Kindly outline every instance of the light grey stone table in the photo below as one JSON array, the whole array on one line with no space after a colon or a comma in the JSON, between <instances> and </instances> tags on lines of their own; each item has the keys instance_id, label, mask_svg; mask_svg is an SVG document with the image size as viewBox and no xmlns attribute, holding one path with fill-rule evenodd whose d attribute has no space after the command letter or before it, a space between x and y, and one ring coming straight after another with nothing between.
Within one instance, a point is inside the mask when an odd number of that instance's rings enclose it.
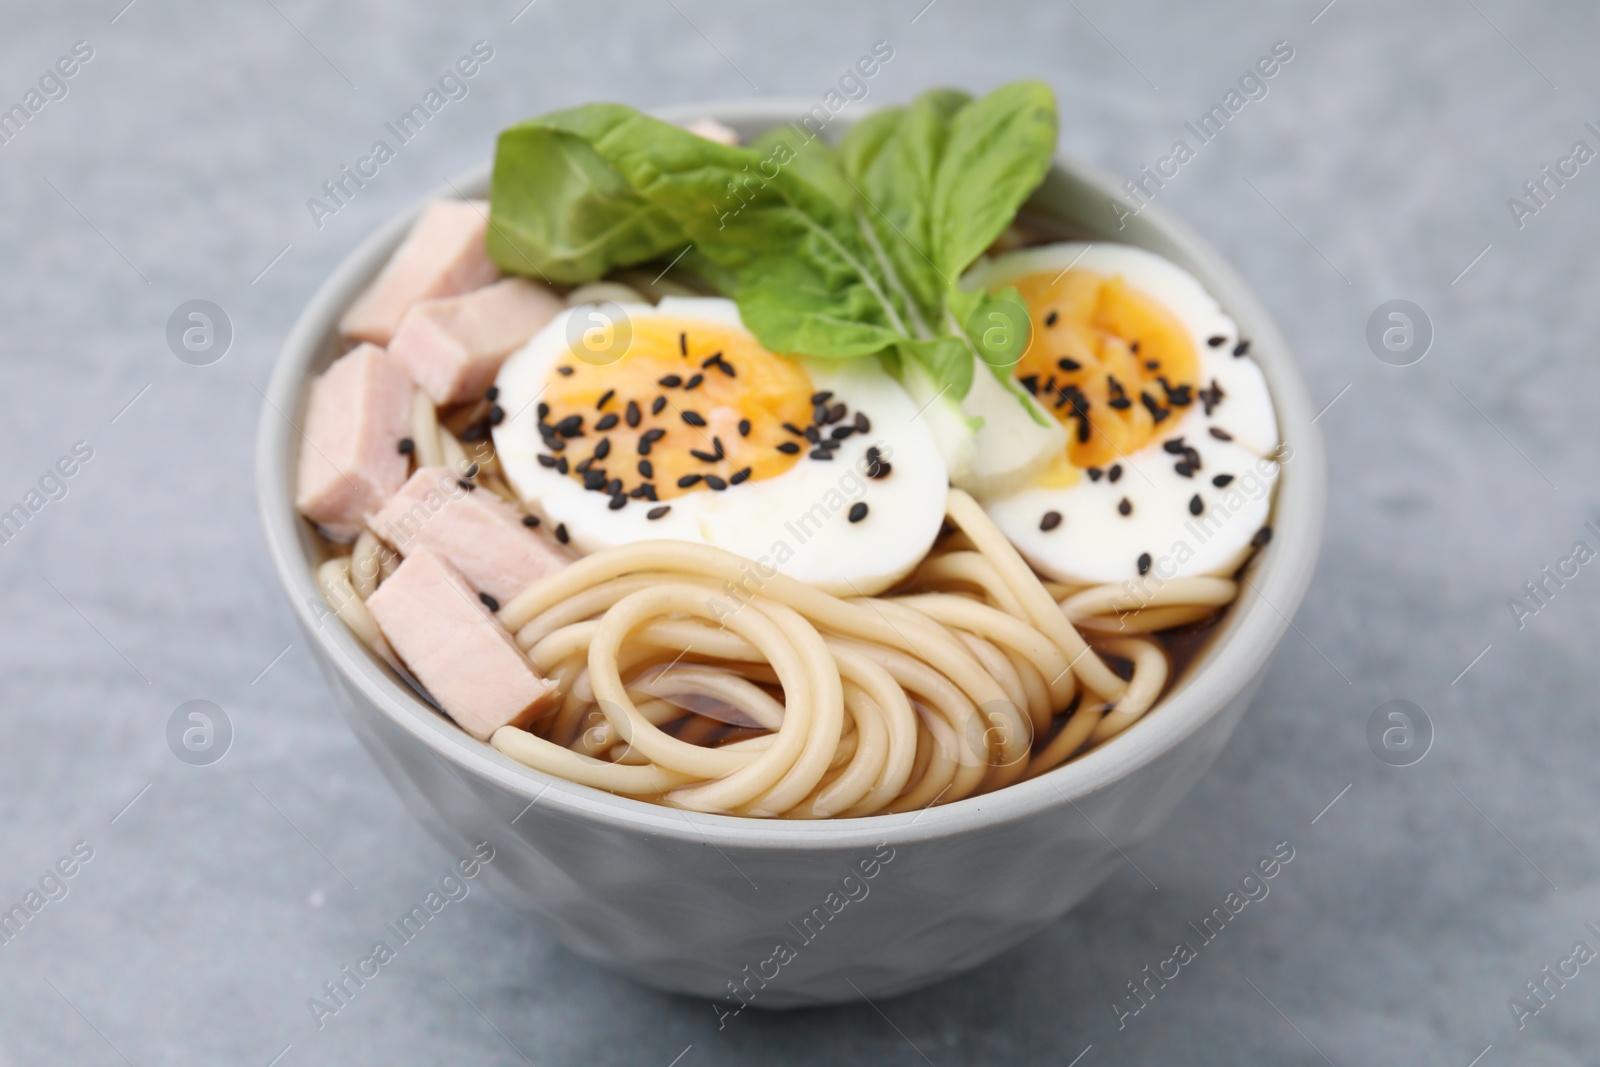
<instances>
[{"instance_id":1,"label":"light grey stone table","mask_svg":"<svg viewBox=\"0 0 1600 1067\"><path fill-rule=\"evenodd\" d=\"M0 953L0 1060L17 1064L677 1063L1406 1064L1592 1064L1600 1054L1600 964L1580 967L1521 1028L1507 1001L1600 928L1599 567L1585 566L1517 620L1507 601L1596 534L1600 388L1599 163L1524 195L1581 140L1600 150L1595 10L1497 0L1175 3L1083 1L1046 5L964 0L739 5L700 0L438 4L100 0L0 7L0 106L20 101L77 41L93 50L0 152L0 511L23 502L62 458L91 449L1 550L0 905L19 903L62 858L93 851ZM489 153L496 130L528 114L601 97L648 105L761 93L819 98L879 39L895 49L868 99L899 101L936 82L982 89L1022 75L1047 79L1060 94L1063 150L1130 178L1186 138L1197 151L1155 195L1214 241L1258 288L1301 354L1331 447L1332 501L1322 569L1241 732L1182 810L1082 907L1027 945L956 981L899 1000L805 1013L743 1016L720 1033L709 1005L646 992L566 954L479 890L449 909L320 1032L305 1003L453 862L407 816L336 716L262 554L249 467L261 388L287 326L321 279L382 218ZM352 200L316 226L305 204L480 39L493 58ZM1281 841L1295 852L1280 876L1135 1016L1112 1005ZM165 342L168 316L189 299L214 300L232 322L232 350L208 367L180 363ZM221 705L234 729L227 758L202 768L175 759L165 733L175 707L196 698ZM1388 366L1368 349L1368 317L1391 299L1414 300L1431 322L1431 350L1415 366ZM1386 766L1366 740L1373 709L1398 698L1416 703L1432 723L1432 749L1413 767ZM1294 56L1207 144L1185 131L1281 40Z\"/></svg>"}]
</instances>

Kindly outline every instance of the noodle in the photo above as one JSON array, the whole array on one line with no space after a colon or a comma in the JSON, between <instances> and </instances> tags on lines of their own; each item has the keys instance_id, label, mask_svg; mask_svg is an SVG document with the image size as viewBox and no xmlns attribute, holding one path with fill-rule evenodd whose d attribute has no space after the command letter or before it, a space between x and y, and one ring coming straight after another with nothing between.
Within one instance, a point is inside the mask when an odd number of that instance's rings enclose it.
<instances>
[{"instance_id":1,"label":"noodle","mask_svg":"<svg viewBox=\"0 0 1600 1067\"><path fill-rule=\"evenodd\" d=\"M703 812L810 819L910 811L983 793L1045 772L1125 731L1157 703L1172 672L1163 647L1145 634L1209 618L1237 597L1237 583L1223 578L1174 578L1139 596L1115 584L1077 588L1041 580L970 495L951 489L946 513L953 528L897 594L841 598L779 573L751 581L748 561L727 551L684 541L646 541L595 552L553 573L505 604L497 614L537 670L555 684L560 699L528 728L501 727L490 738L495 749L535 770L628 796ZM391 664L398 664L363 602L394 569L395 557L371 532L363 532L346 555L322 563L317 578L339 618ZM462 443L420 402L411 416L417 462L471 462ZM1105 657L1127 664L1126 678Z\"/></svg>"}]
</instances>

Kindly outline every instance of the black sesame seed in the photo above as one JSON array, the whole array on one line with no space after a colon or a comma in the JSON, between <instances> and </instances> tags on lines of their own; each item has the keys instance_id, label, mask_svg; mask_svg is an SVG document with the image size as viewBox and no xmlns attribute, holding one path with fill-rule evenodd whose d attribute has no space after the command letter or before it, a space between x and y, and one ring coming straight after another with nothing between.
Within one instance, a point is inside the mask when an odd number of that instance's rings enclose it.
<instances>
[{"instance_id":1,"label":"black sesame seed","mask_svg":"<svg viewBox=\"0 0 1600 1067\"><path fill-rule=\"evenodd\" d=\"M491 406L487 414L487 420L490 426L496 426L500 424L504 421L505 415L504 409L497 404Z\"/></svg>"},{"instance_id":2,"label":"black sesame seed","mask_svg":"<svg viewBox=\"0 0 1600 1067\"><path fill-rule=\"evenodd\" d=\"M1226 337L1218 335L1209 338L1207 343L1211 347L1219 347L1226 343Z\"/></svg>"},{"instance_id":3,"label":"black sesame seed","mask_svg":"<svg viewBox=\"0 0 1600 1067\"><path fill-rule=\"evenodd\" d=\"M832 460L833 457L832 452L826 449L819 448L808 453L808 457L815 460Z\"/></svg>"},{"instance_id":4,"label":"black sesame seed","mask_svg":"<svg viewBox=\"0 0 1600 1067\"><path fill-rule=\"evenodd\" d=\"M721 362L723 357L720 351L708 357L699 364L702 369L707 369Z\"/></svg>"},{"instance_id":5,"label":"black sesame seed","mask_svg":"<svg viewBox=\"0 0 1600 1067\"><path fill-rule=\"evenodd\" d=\"M565 417L554 425L555 432L563 438L572 438L583 434L583 417L575 414Z\"/></svg>"},{"instance_id":6,"label":"black sesame seed","mask_svg":"<svg viewBox=\"0 0 1600 1067\"><path fill-rule=\"evenodd\" d=\"M725 490L728 484L722 477L707 474L704 479L707 486L713 490L718 491Z\"/></svg>"},{"instance_id":7,"label":"black sesame seed","mask_svg":"<svg viewBox=\"0 0 1600 1067\"><path fill-rule=\"evenodd\" d=\"M553 468L557 465L557 461L554 456L547 454L539 454L537 458L539 463L546 468Z\"/></svg>"},{"instance_id":8,"label":"black sesame seed","mask_svg":"<svg viewBox=\"0 0 1600 1067\"><path fill-rule=\"evenodd\" d=\"M1129 342L1129 349L1131 353L1138 354L1140 350L1140 342L1136 340Z\"/></svg>"},{"instance_id":9,"label":"black sesame seed","mask_svg":"<svg viewBox=\"0 0 1600 1067\"><path fill-rule=\"evenodd\" d=\"M717 463L721 458L714 453L701 450L690 450L690 455L701 462L710 463Z\"/></svg>"},{"instance_id":10,"label":"black sesame seed","mask_svg":"<svg viewBox=\"0 0 1600 1067\"><path fill-rule=\"evenodd\" d=\"M556 539L563 544L567 544L570 538L567 530L564 524L558 524L555 530Z\"/></svg>"},{"instance_id":11,"label":"black sesame seed","mask_svg":"<svg viewBox=\"0 0 1600 1067\"><path fill-rule=\"evenodd\" d=\"M464 472L464 478L471 479L476 477L480 469L478 464L474 462L470 464Z\"/></svg>"},{"instance_id":12,"label":"black sesame seed","mask_svg":"<svg viewBox=\"0 0 1600 1067\"><path fill-rule=\"evenodd\" d=\"M1193 477L1195 468L1186 460L1177 462L1174 466L1175 472L1184 477Z\"/></svg>"},{"instance_id":13,"label":"black sesame seed","mask_svg":"<svg viewBox=\"0 0 1600 1067\"><path fill-rule=\"evenodd\" d=\"M1123 396L1110 399L1107 405L1116 410L1126 410L1132 407L1132 402L1127 397Z\"/></svg>"},{"instance_id":14,"label":"black sesame seed","mask_svg":"<svg viewBox=\"0 0 1600 1067\"><path fill-rule=\"evenodd\" d=\"M1149 370L1159 370L1161 365L1159 360L1155 360L1146 360L1144 364L1145 368Z\"/></svg>"},{"instance_id":15,"label":"black sesame seed","mask_svg":"<svg viewBox=\"0 0 1600 1067\"><path fill-rule=\"evenodd\" d=\"M596 410L603 411L606 406L615 396L615 389L608 389L598 400L596 404Z\"/></svg>"},{"instance_id":16,"label":"black sesame seed","mask_svg":"<svg viewBox=\"0 0 1600 1067\"><path fill-rule=\"evenodd\" d=\"M1252 537L1251 544L1253 548L1260 548L1269 543L1272 538L1272 528L1269 526L1264 526Z\"/></svg>"},{"instance_id":17,"label":"black sesame seed","mask_svg":"<svg viewBox=\"0 0 1600 1067\"><path fill-rule=\"evenodd\" d=\"M1117 510L1122 516L1126 516L1130 515L1133 509L1131 503L1128 498L1123 497L1117 506Z\"/></svg>"},{"instance_id":18,"label":"black sesame seed","mask_svg":"<svg viewBox=\"0 0 1600 1067\"><path fill-rule=\"evenodd\" d=\"M1141 576L1147 573L1150 569L1152 561L1151 557L1149 553L1144 553L1139 556L1137 562L1138 572Z\"/></svg>"},{"instance_id":19,"label":"black sesame seed","mask_svg":"<svg viewBox=\"0 0 1600 1067\"><path fill-rule=\"evenodd\" d=\"M1040 390L1039 380L1037 374L1031 374L1019 378L1018 381L1031 395L1037 396Z\"/></svg>"},{"instance_id":20,"label":"black sesame seed","mask_svg":"<svg viewBox=\"0 0 1600 1067\"><path fill-rule=\"evenodd\" d=\"M611 479L603 489L610 496L620 495L622 491L622 481L619 479Z\"/></svg>"},{"instance_id":21,"label":"black sesame seed","mask_svg":"<svg viewBox=\"0 0 1600 1067\"><path fill-rule=\"evenodd\" d=\"M1214 486L1220 488L1224 488L1234 480L1234 476L1230 474L1220 474L1215 476L1212 480Z\"/></svg>"},{"instance_id":22,"label":"black sesame seed","mask_svg":"<svg viewBox=\"0 0 1600 1067\"><path fill-rule=\"evenodd\" d=\"M645 514L648 520L656 520L664 516L669 513L671 509L671 505L662 505L651 509Z\"/></svg>"},{"instance_id":23,"label":"black sesame seed","mask_svg":"<svg viewBox=\"0 0 1600 1067\"><path fill-rule=\"evenodd\" d=\"M789 422L784 422L782 425L785 430L797 436L805 437L807 432Z\"/></svg>"},{"instance_id":24,"label":"black sesame seed","mask_svg":"<svg viewBox=\"0 0 1600 1067\"><path fill-rule=\"evenodd\" d=\"M748 480L751 476L752 472L752 468L747 466L736 472L731 475L728 480L730 485L738 485Z\"/></svg>"},{"instance_id":25,"label":"black sesame seed","mask_svg":"<svg viewBox=\"0 0 1600 1067\"><path fill-rule=\"evenodd\" d=\"M1085 471L1093 482L1098 482L1104 473L1099 467L1088 467Z\"/></svg>"},{"instance_id":26,"label":"black sesame seed","mask_svg":"<svg viewBox=\"0 0 1600 1067\"><path fill-rule=\"evenodd\" d=\"M725 458L725 450L719 436L714 436L712 440L715 454L719 459Z\"/></svg>"},{"instance_id":27,"label":"black sesame seed","mask_svg":"<svg viewBox=\"0 0 1600 1067\"><path fill-rule=\"evenodd\" d=\"M1109 470L1107 474L1109 482L1114 483L1119 481L1124 470L1120 464L1114 464Z\"/></svg>"},{"instance_id":28,"label":"black sesame seed","mask_svg":"<svg viewBox=\"0 0 1600 1067\"><path fill-rule=\"evenodd\" d=\"M411 437L406 437L399 440L397 447L400 454L412 454L416 445Z\"/></svg>"},{"instance_id":29,"label":"black sesame seed","mask_svg":"<svg viewBox=\"0 0 1600 1067\"><path fill-rule=\"evenodd\" d=\"M641 412L635 400L629 400L626 406L625 413L625 421L630 428L636 427L640 424L641 418Z\"/></svg>"},{"instance_id":30,"label":"black sesame seed","mask_svg":"<svg viewBox=\"0 0 1600 1067\"><path fill-rule=\"evenodd\" d=\"M499 391L498 386L490 386L484 396L486 400L492 403L498 399Z\"/></svg>"},{"instance_id":31,"label":"black sesame seed","mask_svg":"<svg viewBox=\"0 0 1600 1067\"><path fill-rule=\"evenodd\" d=\"M605 432L615 427L619 421L617 413L610 413L603 416L595 425L594 429L598 432Z\"/></svg>"},{"instance_id":32,"label":"black sesame seed","mask_svg":"<svg viewBox=\"0 0 1600 1067\"><path fill-rule=\"evenodd\" d=\"M795 442L783 442L776 446L779 452L792 455L800 452L801 446Z\"/></svg>"},{"instance_id":33,"label":"black sesame seed","mask_svg":"<svg viewBox=\"0 0 1600 1067\"><path fill-rule=\"evenodd\" d=\"M649 459L641 459L637 465L638 473L643 477L648 479L654 477L653 465Z\"/></svg>"},{"instance_id":34,"label":"black sesame seed","mask_svg":"<svg viewBox=\"0 0 1600 1067\"><path fill-rule=\"evenodd\" d=\"M816 424L826 424L829 408L825 403L820 403L814 406L812 414L812 421Z\"/></svg>"},{"instance_id":35,"label":"black sesame seed","mask_svg":"<svg viewBox=\"0 0 1600 1067\"><path fill-rule=\"evenodd\" d=\"M659 396L652 402L651 409L651 415L658 415L665 407L668 402L664 396Z\"/></svg>"},{"instance_id":36,"label":"black sesame seed","mask_svg":"<svg viewBox=\"0 0 1600 1067\"><path fill-rule=\"evenodd\" d=\"M688 488L693 486L702 480L702 475L696 473L692 473L680 477L677 482L678 488Z\"/></svg>"},{"instance_id":37,"label":"black sesame seed","mask_svg":"<svg viewBox=\"0 0 1600 1067\"><path fill-rule=\"evenodd\" d=\"M682 421L688 425L696 427L702 427L706 425L706 420L698 412L691 410L687 410L681 413Z\"/></svg>"},{"instance_id":38,"label":"black sesame seed","mask_svg":"<svg viewBox=\"0 0 1600 1067\"><path fill-rule=\"evenodd\" d=\"M1069 372L1077 371L1081 369L1081 364L1077 361L1065 357L1057 360L1057 365L1061 370Z\"/></svg>"},{"instance_id":39,"label":"black sesame seed","mask_svg":"<svg viewBox=\"0 0 1600 1067\"><path fill-rule=\"evenodd\" d=\"M553 434L544 436L543 444L553 452L559 452L564 451L567 446L565 440Z\"/></svg>"},{"instance_id":40,"label":"black sesame seed","mask_svg":"<svg viewBox=\"0 0 1600 1067\"><path fill-rule=\"evenodd\" d=\"M1188 506L1191 514L1197 516L1201 515L1205 509L1201 496L1196 493L1191 499Z\"/></svg>"},{"instance_id":41,"label":"black sesame seed","mask_svg":"<svg viewBox=\"0 0 1600 1067\"><path fill-rule=\"evenodd\" d=\"M557 457L556 466L557 471L565 476L569 471L569 467L567 457Z\"/></svg>"},{"instance_id":42,"label":"black sesame seed","mask_svg":"<svg viewBox=\"0 0 1600 1067\"><path fill-rule=\"evenodd\" d=\"M1209 430L1210 435L1219 440L1228 441L1233 441L1233 436L1227 431L1217 427L1211 427Z\"/></svg>"},{"instance_id":43,"label":"black sesame seed","mask_svg":"<svg viewBox=\"0 0 1600 1067\"><path fill-rule=\"evenodd\" d=\"M1059 318L1058 312L1055 310L1051 310L1046 316L1044 321L1046 326L1054 326L1057 322Z\"/></svg>"},{"instance_id":44,"label":"black sesame seed","mask_svg":"<svg viewBox=\"0 0 1600 1067\"><path fill-rule=\"evenodd\" d=\"M1054 530L1062 524L1062 517L1060 513L1052 510L1043 514L1039 526L1040 530L1046 532Z\"/></svg>"},{"instance_id":45,"label":"black sesame seed","mask_svg":"<svg viewBox=\"0 0 1600 1067\"><path fill-rule=\"evenodd\" d=\"M688 354L687 349L687 337L686 332L680 332L680 352L682 356L686 358Z\"/></svg>"},{"instance_id":46,"label":"black sesame seed","mask_svg":"<svg viewBox=\"0 0 1600 1067\"><path fill-rule=\"evenodd\" d=\"M611 440L608 438L603 438L595 447L593 455L595 459L604 459L609 455L611 448Z\"/></svg>"},{"instance_id":47,"label":"black sesame seed","mask_svg":"<svg viewBox=\"0 0 1600 1067\"><path fill-rule=\"evenodd\" d=\"M848 513L848 521L852 523L857 523L863 520L868 514L868 505L863 502L858 502L852 505Z\"/></svg>"},{"instance_id":48,"label":"black sesame seed","mask_svg":"<svg viewBox=\"0 0 1600 1067\"><path fill-rule=\"evenodd\" d=\"M539 517L534 515L524 515L521 520L523 525L531 529L539 526L541 521Z\"/></svg>"},{"instance_id":49,"label":"black sesame seed","mask_svg":"<svg viewBox=\"0 0 1600 1067\"><path fill-rule=\"evenodd\" d=\"M550 414L550 408L548 403L540 402L537 407L537 416L542 421Z\"/></svg>"},{"instance_id":50,"label":"black sesame seed","mask_svg":"<svg viewBox=\"0 0 1600 1067\"><path fill-rule=\"evenodd\" d=\"M1242 357L1248 353L1250 346L1249 340L1240 340L1234 347L1232 351L1235 357Z\"/></svg>"},{"instance_id":51,"label":"black sesame seed","mask_svg":"<svg viewBox=\"0 0 1600 1067\"><path fill-rule=\"evenodd\" d=\"M865 473L869 479L877 480L889 476L892 470L891 464L879 458L875 458L868 461Z\"/></svg>"},{"instance_id":52,"label":"black sesame seed","mask_svg":"<svg viewBox=\"0 0 1600 1067\"><path fill-rule=\"evenodd\" d=\"M841 441L849 437L856 432L854 425L841 425L833 428L830 432L830 438L835 441Z\"/></svg>"},{"instance_id":53,"label":"black sesame seed","mask_svg":"<svg viewBox=\"0 0 1600 1067\"><path fill-rule=\"evenodd\" d=\"M738 425L738 432L743 437L747 437L751 430L751 422L747 419L741 419Z\"/></svg>"},{"instance_id":54,"label":"black sesame seed","mask_svg":"<svg viewBox=\"0 0 1600 1067\"><path fill-rule=\"evenodd\" d=\"M1163 450L1170 454L1181 455L1185 452L1187 447L1182 436L1180 436L1163 442Z\"/></svg>"},{"instance_id":55,"label":"black sesame seed","mask_svg":"<svg viewBox=\"0 0 1600 1067\"><path fill-rule=\"evenodd\" d=\"M857 411L853 421L853 425L857 433L865 434L871 432L871 423L865 413Z\"/></svg>"},{"instance_id":56,"label":"black sesame seed","mask_svg":"<svg viewBox=\"0 0 1600 1067\"><path fill-rule=\"evenodd\" d=\"M675 388L681 385L683 380L680 375L673 374L662 377L657 384L663 388Z\"/></svg>"},{"instance_id":57,"label":"black sesame seed","mask_svg":"<svg viewBox=\"0 0 1600 1067\"><path fill-rule=\"evenodd\" d=\"M628 497L620 492L611 496L608 505L608 510L620 510L628 503Z\"/></svg>"},{"instance_id":58,"label":"black sesame seed","mask_svg":"<svg viewBox=\"0 0 1600 1067\"><path fill-rule=\"evenodd\" d=\"M586 490L597 491L603 489L607 481L604 471L590 469L582 472L583 478L583 484Z\"/></svg>"},{"instance_id":59,"label":"black sesame seed","mask_svg":"<svg viewBox=\"0 0 1600 1067\"><path fill-rule=\"evenodd\" d=\"M821 391L813 394L810 398L810 402L814 405L822 405L831 399L834 395L832 391Z\"/></svg>"},{"instance_id":60,"label":"black sesame seed","mask_svg":"<svg viewBox=\"0 0 1600 1067\"><path fill-rule=\"evenodd\" d=\"M464 480L458 480L457 484L463 489L467 491L473 491L477 488L475 484Z\"/></svg>"},{"instance_id":61,"label":"black sesame seed","mask_svg":"<svg viewBox=\"0 0 1600 1067\"><path fill-rule=\"evenodd\" d=\"M828 413L827 422L832 423L841 421L847 415L847 408L845 404L841 403L835 403L829 408Z\"/></svg>"},{"instance_id":62,"label":"black sesame seed","mask_svg":"<svg viewBox=\"0 0 1600 1067\"><path fill-rule=\"evenodd\" d=\"M595 457L591 456L577 463L574 469L578 473L583 474L588 472L595 462Z\"/></svg>"},{"instance_id":63,"label":"black sesame seed","mask_svg":"<svg viewBox=\"0 0 1600 1067\"><path fill-rule=\"evenodd\" d=\"M566 376L571 376L574 372L574 367L564 365L556 368L559 375Z\"/></svg>"},{"instance_id":64,"label":"black sesame seed","mask_svg":"<svg viewBox=\"0 0 1600 1067\"><path fill-rule=\"evenodd\" d=\"M684 391L692 390L699 386L704 380L704 375L696 372L684 385Z\"/></svg>"},{"instance_id":65,"label":"black sesame seed","mask_svg":"<svg viewBox=\"0 0 1600 1067\"><path fill-rule=\"evenodd\" d=\"M657 427L646 431L641 437L641 440L647 442L654 442L659 440L667 434L664 429Z\"/></svg>"},{"instance_id":66,"label":"black sesame seed","mask_svg":"<svg viewBox=\"0 0 1600 1067\"><path fill-rule=\"evenodd\" d=\"M467 442L474 442L488 439L490 435L489 426L486 419L469 425L460 435L461 440Z\"/></svg>"},{"instance_id":67,"label":"black sesame seed","mask_svg":"<svg viewBox=\"0 0 1600 1067\"><path fill-rule=\"evenodd\" d=\"M478 595L481 602L492 612L498 612L500 609L499 603L494 597L487 593L480 592Z\"/></svg>"}]
</instances>

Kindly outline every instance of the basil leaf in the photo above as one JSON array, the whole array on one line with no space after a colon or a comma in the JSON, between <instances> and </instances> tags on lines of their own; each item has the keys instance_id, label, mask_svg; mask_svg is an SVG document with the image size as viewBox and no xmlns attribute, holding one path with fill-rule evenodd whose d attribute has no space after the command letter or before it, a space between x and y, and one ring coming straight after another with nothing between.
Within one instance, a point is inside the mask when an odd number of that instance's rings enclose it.
<instances>
[{"instance_id":1,"label":"basil leaf","mask_svg":"<svg viewBox=\"0 0 1600 1067\"><path fill-rule=\"evenodd\" d=\"M933 186L930 210L931 256L941 272L954 277L965 271L1012 222L1018 209L1043 179L1049 167L1057 137L1057 123L1053 94L1047 85L1036 81L1019 81L1000 88L960 109L951 119L940 166Z\"/></svg>"},{"instance_id":2,"label":"basil leaf","mask_svg":"<svg viewBox=\"0 0 1600 1067\"><path fill-rule=\"evenodd\" d=\"M553 115L506 129L498 139L491 189L490 223L486 244L492 260L507 273L537 275L562 284L577 284L597 279L614 269L677 253L686 243L676 223L637 193L584 139L552 128Z\"/></svg>"}]
</instances>

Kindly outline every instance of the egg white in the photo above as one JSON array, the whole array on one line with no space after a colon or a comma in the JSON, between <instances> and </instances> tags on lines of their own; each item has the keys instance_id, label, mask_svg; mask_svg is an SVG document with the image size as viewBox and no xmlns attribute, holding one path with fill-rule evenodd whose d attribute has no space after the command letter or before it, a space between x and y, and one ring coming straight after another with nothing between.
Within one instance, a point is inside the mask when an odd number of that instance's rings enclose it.
<instances>
[{"instance_id":1,"label":"egg white","mask_svg":"<svg viewBox=\"0 0 1600 1067\"><path fill-rule=\"evenodd\" d=\"M795 465L780 475L712 491L693 491L662 502L672 509L657 521L645 518L654 503L635 499L614 512L605 493L585 490L579 481L537 463L542 449L536 407L558 360L569 352L567 328L573 309L561 314L504 363L497 379L499 405L509 414L492 432L499 461L514 491L551 527L564 525L573 548L583 554L641 541L669 539L697 542L728 550L752 561L752 592L769 568L845 597L882 592L909 574L927 554L942 524L948 479L945 466L929 430L907 393L873 360L831 361L800 359L816 391L832 391L834 400L868 416L872 431L847 437L828 462L810 459L803 451ZM725 299L667 297L658 304L619 304L632 319L663 316L701 320L744 329L734 302ZM867 448L876 447L892 469L886 478L867 479ZM867 504L867 516L854 524L848 520L852 504Z\"/></svg>"},{"instance_id":2,"label":"egg white","mask_svg":"<svg viewBox=\"0 0 1600 1067\"><path fill-rule=\"evenodd\" d=\"M1119 277L1160 302L1186 328L1199 358L1198 387L1218 386L1224 395L1209 416L1198 399L1186 408L1176 408L1149 444L1108 466L1097 481L1084 474L1071 486L1050 487L1037 478L1024 489L984 498L984 508L1036 569L1059 581L1075 584L1111 583L1141 578L1139 557L1149 554L1149 569L1159 578L1231 574L1250 553L1252 537L1268 522L1278 467L1279 429L1265 378L1253 357L1233 354L1240 339L1237 325L1193 275L1159 255L1127 245L1061 243L1005 254L978 264L964 280L969 288L994 289L1025 275L1076 268ZM1200 468L1187 477L1176 469L1183 456L1166 451L1164 444L1180 437L1201 456ZM1061 521L1050 530L1041 528L1048 513L1059 513ZM1217 475L1233 476L1227 487L1213 484ZM1198 495L1202 514L1193 514L1190 503ZM1125 517L1117 508L1124 498L1132 510ZM1108 475L1114 464L1122 468L1116 483ZM1210 432L1214 426L1232 439L1220 440Z\"/></svg>"}]
</instances>

